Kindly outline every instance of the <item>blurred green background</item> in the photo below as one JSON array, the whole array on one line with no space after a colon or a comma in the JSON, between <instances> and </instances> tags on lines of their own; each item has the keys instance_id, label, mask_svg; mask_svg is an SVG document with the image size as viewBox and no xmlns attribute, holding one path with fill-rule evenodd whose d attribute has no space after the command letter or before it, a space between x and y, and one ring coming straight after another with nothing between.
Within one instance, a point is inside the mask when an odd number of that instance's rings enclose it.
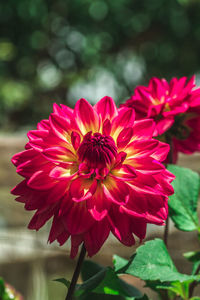
<instances>
[{"instance_id":1,"label":"blurred green background","mask_svg":"<svg viewBox=\"0 0 200 300\"><path fill-rule=\"evenodd\" d=\"M0 2L0 129L6 131L14 131L31 126L41 119L48 116L52 109L52 102L65 103L73 107L75 103L81 96L94 103L104 95L113 96L116 102L121 102L129 96L136 85L147 82L151 76L162 76L167 78L178 76L197 74L197 81L200 68L200 1L196 0L86 0L8 0Z\"/></svg>"}]
</instances>

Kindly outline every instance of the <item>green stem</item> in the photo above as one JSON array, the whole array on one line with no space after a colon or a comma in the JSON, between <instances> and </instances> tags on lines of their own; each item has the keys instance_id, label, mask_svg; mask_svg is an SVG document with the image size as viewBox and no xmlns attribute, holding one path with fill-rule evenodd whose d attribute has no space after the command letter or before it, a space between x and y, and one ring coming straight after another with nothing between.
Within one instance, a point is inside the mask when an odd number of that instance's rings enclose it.
<instances>
[{"instance_id":1,"label":"green stem","mask_svg":"<svg viewBox=\"0 0 200 300\"><path fill-rule=\"evenodd\" d=\"M190 286L189 289L189 297L190 299L193 295L193 294L195 287L200 283L196 281L193 281ZM195 273L196 276L200 271L200 265L199 265Z\"/></svg>"},{"instance_id":2,"label":"green stem","mask_svg":"<svg viewBox=\"0 0 200 300\"><path fill-rule=\"evenodd\" d=\"M172 141L171 136L166 135L168 136L166 136L166 141L169 145L170 146L170 150L168 156L168 160L171 165L173 162L173 145ZM164 233L163 240L167 248L168 244L168 240L169 228L169 214L166 220L166 223Z\"/></svg>"},{"instance_id":3,"label":"green stem","mask_svg":"<svg viewBox=\"0 0 200 300\"><path fill-rule=\"evenodd\" d=\"M169 226L169 217L168 215L166 220L164 233L163 240L167 248L168 246L168 240Z\"/></svg>"},{"instance_id":4,"label":"green stem","mask_svg":"<svg viewBox=\"0 0 200 300\"><path fill-rule=\"evenodd\" d=\"M86 250L84 245L83 243L81 250L77 263L72 279L69 287L67 295L65 299L66 300L71 300L74 298L72 298L74 293L77 281L80 274L82 264L84 260L86 254Z\"/></svg>"}]
</instances>

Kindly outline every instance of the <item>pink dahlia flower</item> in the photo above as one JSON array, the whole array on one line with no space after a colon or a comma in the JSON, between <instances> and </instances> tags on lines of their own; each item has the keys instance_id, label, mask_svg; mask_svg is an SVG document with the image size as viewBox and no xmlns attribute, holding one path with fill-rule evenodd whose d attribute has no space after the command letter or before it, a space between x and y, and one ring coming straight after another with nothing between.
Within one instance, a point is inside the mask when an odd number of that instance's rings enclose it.
<instances>
[{"instance_id":1,"label":"pink dahlia flower","mask_svg":"<svg viewBox=\"0 0 200 300\"><path fill-rule=\"evenodd\" d=\"M42 120L38 125L36 130L29 131L28 136L29 140L24 151L15 155L12 159L13 164L17 167L17 173L26 178L12 190L13 194L18 196L16 200L25 204L25 210L36 210L36 212L28 225L29 229L39 229L53 216L53 221L49 236L50 243L56 240L62 245L71 236L71 257L75 257L80 244L84 243L89 256L95 255L107 238L111 231L121 243L130 246L135 243L134 234L141 240L145 237L147 223L163 225L168 213L167 204L168 196L174 192L170 184L174 177L161 163L166 157L169 150L169 146L152 138L155 123L151 120L134 121L134 110L124 107L118 110L112 99L104 96L93 108L85 99L80 99L76 104L74 110L66 106L54 104L54 111L47 120Z\"/></svg>"},{"instance_id":2,"label":"pink dahlia flower","mask_svg":"<svg viewBox=\"0 0 200 300\"><path fill-rule=\"evenodd\" d=\"M187 77L183 77L179 79L174 78L168 83L165 79L153 78L150 81L148 86L138 86L135 90L134 95L120 106L131 107L135 110L136 116L136 120L147 118L152 118L156 123L154 134L154 136L161 136L161 139L165 141L170 138L172 142L174 154L174 161L175 163L178 151L182 152L186 154L190 154L196 151L200 151L200 89L194 89L195 85L195 77L193 76L187 83Z\"/></svg>"}]
</instances>

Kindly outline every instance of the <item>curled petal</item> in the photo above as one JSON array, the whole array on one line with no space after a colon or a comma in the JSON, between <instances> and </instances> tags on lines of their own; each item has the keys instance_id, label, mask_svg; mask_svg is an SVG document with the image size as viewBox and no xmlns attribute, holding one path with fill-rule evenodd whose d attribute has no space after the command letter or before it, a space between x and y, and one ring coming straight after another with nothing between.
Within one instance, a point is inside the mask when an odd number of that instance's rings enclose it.
<instances>
[{"instance_id":1,"label":"curled petal","mask_svg":"<svg viewBox=\"0 0 200 300\"><path fill-rule=\"evenodd\" d=\"M37 124L37 129L40 130L49 130L50 128L49 120L43 120Z\"/></svg>"},{"instance_id":2,"label":"curled petal","mask_svg":"<svg viewBox=\"0 0 200 300\"><path fill-rule=\"evenodd\" d=\"M27 135L30 140L36 140L34 139L38 140L36 139L42 139L48 136L49 132L48 130L33 130L29 131Z\"/></svg>"},{"instance_id":3,"label":"curled petal","mask_svg":"<svg viewBox=\"0 0 200 300\"><path fill-rule=\"evenodd\" d=\"M60 104L60 105L62 109L62 110L67 118L72 118L73 116L74 110L71 108L63 104Z\"/></svg>"},{"instance_id":4,"label":"curled petal","mask_svg":"<svg viewBox=\"0 0 200 300\"><path fill-rule=\"evenodd\" d=\"M44 159L41 155L39 155L35 157L31 160L28 160L22 164L20 164L17 168L17 173L24 177L29 178L40 168L42 168L45 172L49 172L49 171L52 167L51 163L50 163Z\"/></svg>"},{"instance_id":5,"label":"curled petal","mask_svg":"<svg viewBox=\"0 0 200 300\"><path fill-rule=\"evenodd\" d=\"M94 223L94 224L86 234L85 233L84 241L87 252L90 257L96 254L102 246L108 237L110 232L110 226L106 218L105 218L102 220Z\"/></svg>"},{"instance_id":6,"label":"curled petal","mask_svg":"<svg viewBox=\"0 0 200 300\"><path fill-rule=\"evenodd\" d=\"M97 103L94 107L94 108L101 117L103 123L106 119L112 121L113 118L117 116L118 112L117 113L117 108L115 103L111 97L106 96L99 101Z\"/></svg>"},{"instance_id":7,"label":"curled petal","mask_svg":"<svg viewBox=\"0 0 200 300\"><path fill-rule=\"evenodd\" d=\"M77 202L71 201L69 199L66 201L70 201L70 203L68 206L68 210L65 212L67 213L62 216L62 221L64 225L66 230L72 235L79 235L84 233L88 231L93 225L95 221L87 209L86 202Z\"/></svg>"},{"instance_id":8,"label":"curled petal","mask_svg":"<svg viewBox=\"0 0 200 300\"><path fill-rule=\"evenodd\" d=\"M68 149L64 147L50 147L52 148L48 148L43 151L43 155L49 160L53 162L69 162L76 161L76 157L74 153L73 153Z\"/></svg>"},{"instance_id":9,"label":"curled petal","mask_svg":"<svg viewBox=\"0 0 200 300\"><path fill-rule=\"evenodd\" d=\"M119 205L123 204L127 202L129 198L129 189L126 183L121 180L120 180L113 176L108 176L104 182L104 193L109 202L110 201Z\"/></svg>"},{"instance_id":10,"label":"curled petal","mask_svg":"<svg viewBox=\"0 0 200 300\"><path fill-rule=\"evenodd\" d=\"M133 135L132 140L147 139L152 138L155 128L155 122L151 119L143 119L145 120L135 121L133 128Z\"/></svg>"},{"instance_id":11,"label":"curled petal","mask_svg":"<svg viewBox=\"0 0 200 300\"><path fill-rule=\"evenodd\" d=\"M127 246L131 246L135 244L135 240L132 233L131 226L131 219L126 213L120 212L118 207L112 206L112 209L110 209L108 218L111 228L112 232L120 241L121 242Z\"/></svg>"},{"instance_id":12,"label":"curled petal","mask_svg":"<svg viewBox=\"0 0 200 300\"><path fill-rule=\"evenodd\" d=\"M58 243L59 241L60 246L61 246L67 241L70 236L70 234L65 230L64 232L60 234L57 238ZM73 258L72 256L71 258Z\"/></svg>"},{"instance_id":13,"label":"curled petal","mask_svg":"<svg viewBox=\"0 0 200 300\"><path fill-rule=\"evenodd\" d=\"M123 165L112 170L112 175L114 175L114 177L125 181L133 181L137 175L136 169L132 167L133 166L127 164L123 164Z\"/></svg>"},{"instance_id":14,"label":"curled petal","mask_svg":"<svg viewBox=\"0 0 200 300\"><path fill-rule=\"evenodd\" d=\"M14 187L11 191L12 194L15 195L23 195L27 190L27 181L26 179L24 180Z\"/></svg>"},{"instance_id":15,"label":"curled petal","mask_svg":"<svg viewBox=\"0 0 200 300\"><path fill-rule=\"evenodd\" d=\"M131 127L128 128L124 128L120 133L117 139L117 144L118 148L123 148L128 144L132 137L133 133L133 128L129 128Z\"/></svg>"},{"instance_id":16,"label":"curled petal","mask_svg":"<svg viewBox=\"0 0 200 300\"><path fill-rule=\"evenodd\" d=\"M110 135L111 129L111 123L109 119L106 119L103 124L103 130L102 131L104 135Z\"/></svg>"},{"instance_id":17,"label":"curled petal","mask_svg":"<svg viewBox=\"0 0 200 300\"><path fill-rule=\"evenodd\" d=\"M65 229L62 223L59 219L57 215L55 215L53 219L52 225L50 231L48 239L49 242L51 243L55 240L65 232ZM69 238L69 235L68 236Z\"/></svg>"},{"instance_id":18,"label":"curled petal","mask_svg":"<svg viewBox=\"0 0 200 300\"><path fill-rule=\"evenodd\" d=\"M132 218L131 219L131 229L134 234L140 239L140 242L144 239L146 235L147 224L148 223L140 219Z\"/></svg>"},{"instance_id":19,"label":"curled petal","mask_svg":"<svg viewBox=\"0 0 200 300\"><path fill-rule=\"evenodd\" d=\"M73 131L71 134L71 141L73 146L75 150L77 150L80 144L80 136L77 132Z\"/></svg>"},{"instance_id":20,"label":"curled petal","mask_svg":"<svg viewBox=\"0 0 200 300\"><path fill-rule=\"evenodd\" d=\"M170 116L168 117L167 117L158 121L154 131L154 134L152 135L156 136L161 135L165 132L170 128L171 128L174 123L174 118Z\"/></svg>"},{"instance_id":21,"label":"curled petal","mask_svg":"<svg viewBox=\"0 0 200 300\"><path fill-rule=\"evenodd\" d=\"M83 236L81 235L75 235L71 236L71 249L70 256L72 259L77 255L79 247L83 241Z\"/></svg>"},{"instance_id":22,"label":"curled petal","mask_svg":"<svg viewBox=\"0 0 200 300\"><path fill-rule=\"evenodd\" d=\"M55 206L50 206L52 207L46 207L46 210L41 212L39 211L36 212L30 222L28 226L29 229L33 229L38 230L54 215L55 211Z\"/></svg>"},{"instance_id":23,"label":"curled petal","mask_svg":"<svg viewBox=\"0 0 200 300\"><path fill-rule=\"evenodd\" d=\"M99 118L96 112L90 104L84 99L80 99L76 104L74 109L76 124L77 122L78 127L83 135L90 131L94 132L98 132L99 128Z\"/></svg>"},{"instance_id":24,"label":"curled petal","mask_svg":"<svg viewBox=\"0 0 200 300\"><path fill-rule=\"evenodd\" d=\"M49 177L53 178L55 180L71 180L77 175L78 167L76 162L68 163L64 164L64 167L60 166L53 167L49 174Z\"/></svg>"},{"instance_id":25,"label":"curled petal","mask_svg":"<svg viewBox=\"0 0 200 300\"><path fill-rule=\"evenodd\" d=\"M166 159L169 152L170 148L169 144L164 143L160 142L159 142L156 148L155 147L155 151L151 154L151 158L152 157L157 160L161 162L165 160Z\"/></svg>"},{"instance_id":26,"label":"curled petal","mask_svg":"<svg viewBox=\"0 0 200 300\"><path fill-rule=\"evenodd\" d=\"M71 185L70 186L70 195L73 201L78 202L90 199L95 192L97 187L97 180L93 180L85 178L81 178L81 177L72 181Z\"/></svg>"},{"instance_id":27,"label":"curled petal","mask_svg":"<svg viewBox=\"0 0 200 300\"><path fill-rule=\"evenodd\" d=\"M133 166L137 171L137 175L139 171L140 172L144 174L152 174L161 173L165 168L162 164L150 157L148 158L136 158L135 156L135 158L127 160L131 166Z\"/></svg>"},{"instance_id":28,"label":"curled petal","mask_svg":"<svg viewBox=\"0 0 200 300\"><path fill-rule=\"evenodd\" d=\"M65 141L68 141L70 138L71 132L70 119L67 119L61 116L59 116L56 114L52 113L49 118L50 122L51 128L56 135L61 139Z\"/></svg>"},{"instance_id":29,"label":"curled petal","mask_svg":"<svg viewBox=\"0 0 200 300\"><path fill-rule=\"evenodd\" d=\"M27 161L31 160L32 159L38 155L38 152L33 149L29 149L18 153L13 156L11 160L14 165L17 166L26 162Z\"/></svg>"},{"instance_id":30,"label":"curled petal","mask_svg":"<svg viewBox=\"0 0 200 300\"><path fill-rule=\"evenodd\" d=\"M127 157L127 153L122 151L117 154L114 166L114 168L119 167L120 167L126 158Z\"/></svg>"},{"instance_id":31,"label":"curled petal","mask_svg":"<svg viewBox=\"0 0 200 300\"><path fill-rule=\"evenodd\" d=\"M135 114L133 109L125 107L121 107L118 112L118 116L117 116L113 119L112 124L111 134L115 140L116 140L119 134L122 130L123 129L127 127L132 127L134 123L135 118Z\"/></svg>"},{"instance_id":32,"label":"curled petal","mask_svg":"<svg viewBox=\"0 0 200 300\"><path fill-rule=\"evenodd\" d=\"M46 190L50 189L54 186L55 182L55 180L50 177L43 171L38 171L34 173L28 181L27 184L29 187L38 190Z\"/></svg>"},{"instance_id":33,"label":"curled petal","mask_svg":"<svg viewBox=\"0 0 200 300\"><path fill-rule=\"evenodd\" d=\"M98 183L97 187L95 192L90 199L87 200L87 206L91 214L95 220L99 221L103 219L106 216L111 204L112 203L108 202L104 194L102 184L100 183Z\"/></svg>"},{"instance_id":34,"label":"curled petal","mask_svg":"<svg viewBox=\"0 0 200 300\"><path fill-rule=\"evenodd\" d=\"M128 144L124 150L127 154L127 160L130 159L147 157L152 155L152 153L154 153L159 143L157 140L153 140L153 139L151 140L137 140L132 142ZM166 143L165 145L167 145Z\"/></svg>"}]
</instances>

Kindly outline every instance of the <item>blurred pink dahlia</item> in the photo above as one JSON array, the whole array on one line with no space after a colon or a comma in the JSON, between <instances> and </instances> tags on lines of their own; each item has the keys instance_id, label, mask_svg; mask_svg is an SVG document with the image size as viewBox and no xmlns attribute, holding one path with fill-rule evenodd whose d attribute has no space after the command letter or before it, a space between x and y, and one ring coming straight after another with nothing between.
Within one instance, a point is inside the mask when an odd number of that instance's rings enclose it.
<instances>
[{"instance_id":1,"label":"blurred pink dahlia","mask_svg":"<svg viewBox=\"0 0 200 300\"><path fill-rule=\"evenodd\" d=\"M147 223L163 225L168 213L167 199L174 191L170 184L174 177L161 163L166 158L170 146L151 138L155 127L152 120L134 121L134 110L126 107L117 109L113 100L109 97L104 97L93 108L85 99L80 99L76 104L74 110L64 105L54 104L54 111L47 120L43 120L38 124L37 129L28 132L29 141L26 146L24 151L15 155L12 159L13 164L17 167L17 173L26 178L12 190L12 194L17 195L16 200L25 204L25 210L36 210L36 212L28 225L29 229L39 229L53 216L53 221L49 236L50 243L56 240L62 245L71 236L71 257L75 257L80 244L84 243L89 256L94 255L101 247L111 231L124 245L130 246L135 243L134 234L141 240L145 237Z\"/></svg>"},{"instance_id":2,"label":"blurred pink dahlia","mask_svg":"<svg viewBox=\"0 0 200 300\"><path fill-rule=\"evenodd\" d=\"M171 139L173 148L174 155L173 160L176 161L177 156L177 152L182 152L186 154L190 154L196 151L200 151L200 88L194 90L195 84L195 77L193 76L188 82L186 76L179 79L174 78L168 83L165 79L161 79L154 77L151 79L148 86L138 86L135 90L133 96L120 106L131 107L135 110L136 116L136 120L147 118L152 118L156 123L154 134L154 136L161 136L160 139L164 141Z\"/></svg>"}]
</instances>

